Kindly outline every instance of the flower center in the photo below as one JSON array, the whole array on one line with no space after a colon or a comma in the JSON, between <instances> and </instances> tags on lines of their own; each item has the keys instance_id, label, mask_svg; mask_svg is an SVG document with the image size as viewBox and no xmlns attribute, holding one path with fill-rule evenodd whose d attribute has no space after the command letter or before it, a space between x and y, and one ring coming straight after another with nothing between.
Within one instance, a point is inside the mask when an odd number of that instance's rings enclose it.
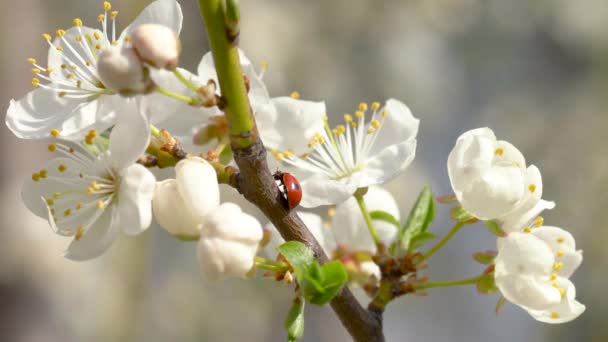
<instances>
[{"instance_id":1,"label":"flower center","mask_svg":"<svg viewBox=\"0 0 608 342\"><path fill-rule=\"evenodd\" d=\"M92 143L79 146L74 143L62 141L48 144L48 150L62 155L50 161L48 169L44 169L32 175L32 181L41 182L40 186L44 186L48 193L43 197L48 210L50 224L57 234L68 236L74 236L76 240L80 239L83 235L97 220L115 197L119 182L119 177L108 162L107 148L101 139L94 139L97 135L95 131L90 131L86 139ZM51 134L56 137L59 131L53 130Z\"/></svg>"},{"instance_id":2,"label":"flower center","mask_svg":"<svg viewBox=\"0 0 608 342\"><path fill-rule=\"evenodd\" d=\"M120 41L116 40L116 23L117 11L111 11L112 5L108 2L104 2L104 13L96 17L101 26L101 30L84 27L81 19L77 18L73 20L74 27L67 31L60 29L56 30L56 39L52 42L52 36L46 32L42 35L50 46L51 50L49 54L49 65L46 67L40 66L34 58L28 58L28 62L32 65L32 71L35 75L31 82L33 86L49 89L57 93L60 97L93 99L103 94L113 94L113 92L107 89L97 74L97 58L100 50L110 45L118 45ZM130 38L126 37L123 41L128 42ZM107 29L110 23L111 29Z\"/></svg>"},{"instance_id":3,"label":"flower center","mask_svg":"<svg viewBox=\"0 0 608 342\"><path fill-rule=\"evenodd\" d=\"M361 103L353 116L349 114L344 114L344 123L330 128L327 117L323 117L325 130L321 132L317 132L308 144L308 151L298 156L292 150L278 151L272 151L273 156L279 161L316 173L322 173L331 178L337 180L347 178L364 168L380 131L386 115L386 110L379 111L380 105L377 101L371 104L371 119L366 123L365 116L369 106L365 103Z\"/></svg>"}]
</instances>

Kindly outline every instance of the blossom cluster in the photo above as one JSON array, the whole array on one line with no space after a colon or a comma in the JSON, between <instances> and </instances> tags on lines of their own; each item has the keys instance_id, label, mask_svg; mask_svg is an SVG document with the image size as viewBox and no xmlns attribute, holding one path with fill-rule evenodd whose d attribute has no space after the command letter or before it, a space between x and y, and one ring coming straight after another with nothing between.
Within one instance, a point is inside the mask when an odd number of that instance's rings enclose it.
<instances>
[{"instance_id":1,"label":"blossom cluster","mask_svg":"<svg viewBox=\"0 0 608 342\"><path fill-rule=\"evenodd\" d=\"M234 203L221 203L217 169L232 166L226 117L222 114L221 93L212 53L203 55L196 74L179 67L182 12L176 0L155 0L121 34L116 34L117 11L106 1L98 18L102 29L87 28L81 19L74 19L72 28L42 35L49 45L48 67L44 67L31 57L34 90L9 105L5 122L15 135L24 139L50 139L48 150L57 155L25 182L22 195L26 206L36 215L46 218L55 233L73 238L64 256L73 260L88 260L102 255L121 232L134 236L149 228L154 221L179 240L197 240L197 255L203 272L212 280L229 276L246 277L256 269L261 253L273 258L283 241L270 222L263 230L258 220ZM359 104L354 111L343 115L340 123L331 127L324 102L301 100L299 95L271 97L263 81L263 75L239 49L239 57L258 131L270 156L289 172L293 188L281 184L286 178L276 178L291 210L299 204L298 213L326 253L344 264L351 283L376 288L385 275L375 257L386 254L385 246L394 247L403 240L402 215L393 196L381 186L404 172L415 158L419 121L405 104L396 99ZM491 274L503 297L528 311L537 320L550 323L566 322L579 316L586 308L575 299L575 288L569 278L583 260L571 234L560 228L545 225L540 213L556 204L542 200L541 172L533 165L527 166L523 155L513 144L497 140L490 128L479 128L460 135L446 162L454 194L464 211L476 219L497 224L501 229ZM148 164L178 149L178 157L174 164L174 177L166 178ZM306 209L328 206L326 219ZM294 268L284 267L281 256L272 266L288 273ZM398 255L420 257L412 247ZM380 217L371 217L370 212L379 213ZM291 198L289 191L299 191Z\"/></svg>"}]
</instances>

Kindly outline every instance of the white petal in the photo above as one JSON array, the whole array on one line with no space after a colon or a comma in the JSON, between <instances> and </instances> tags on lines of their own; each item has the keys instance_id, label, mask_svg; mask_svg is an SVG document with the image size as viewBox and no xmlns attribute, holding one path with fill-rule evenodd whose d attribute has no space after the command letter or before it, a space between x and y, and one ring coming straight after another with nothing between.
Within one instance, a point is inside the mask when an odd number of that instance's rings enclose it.
<instances>
[{"instance_id":1,"label":"white petal","mask_svg":"<svg viewBox=\"0 0 608 342\"><path fill-rule=\"evenodd\" d=\"M354 250L367 251L375 253L376 247L360 209L355 199L351 197L345 202L337 206L335 214L332 221L332 228L337 244L346 246ZM395 200L389 192L380 187L371 186L364 197L364 201L369 212L380 210L387 212L392 215L398 220L400 219L399 209ZM388 247L395 239L398 232L395 226L386 222L377 220L373 220L374 225L381 241Z\"/></svg>"},{"instance_id":2,"label":"white petal","mask_svg":"<svg viewBox=\"0 0 608 342\"><path fill-rule=\"evenodd\" d=\"M550 201L540 200L533 208L527 211L523 211L519 209L509 214L501 219L501 227L504 231L508 233L521 231L524 227L530 226L533 220L540 215L540 213L546 209L553 209L555 206L555 202Z\"/></svg>"},{"instance_id":3,"label":"white petal","mask_svg":"<svg viewBox=\"0 0 608 342\"><path fill-rule=\"evenodd\" d=\"M415 140L418 132L419 124L419 119L415 118L408 107L401 102L395 99L389 99L382 110L386 110L386 116L382 125L380 134L377 138L371 151L370 150L370 155L375 155L380 152L388 146L401 143L408 140Z\"/></svg>"},{"instance_id":4,"label":"white petal","mask_svg":"<svg viewBox=\"0 0 608 342\"><path fill-rule=\"evenodd\" d=\"M478 128L464 133L458 138L454 147L449 155L447 164L449 177L454 191L457 196L461 199L462 193L475 178L484 170L490 167L494 154L496 138L493 132L488 128Z\"/></svg>"},{"instance_id":5,"label":"white petal","mask_svg":"<svg viewBox=\"0 0 608 342\"><path fill-rule=\"evenodd\" d=\"M11 100L7 113L6 122L9 129L19 138L34 139L49 137L51 129L59 129L63 138L70 139L82 139L86 131L90 129L104 130L112 124L114 112L108 111L104 108L100 108L97 101L86 102L82 99L75 99L61 98L53 91L46 89L40 88L30 92L23 98L17 101Z\"/></svg>"},{"instance_id":6,"label":"white petal","mask_svg":"<svg viewBox=\"0 0 608 342\"><path fill-rule=\"evenodd\" d=\"M495 277L496 284L504 297L509 301L523 307L538 310L542 310L548 307L556 304L560 302L561 298L559 290L551 285L549 280L543 280L531 275L512 274Z\"/></svg>"},{"instance_id":7,"label":"white petal","mask_svg":"<svg viewBox=\"0 0 608 342\"><path fill-rule=\"evenodd\" d=\"M303 193L300 205L305 208L312 208L324 205L337 204L344 202L355 192L357 188L354 184L337 181L328 178L322 175L314 175L302 180L301 183Z\"/></svg>"},{"instance_id":8,"label":"white petal","mask_svg":"<svg viewBox=\"0 0 608 342\"><path fill-rule=\"evenodd\" d=\"M121 34L119 40L122 41L126 36L131 34L132 31L140 25L149 23L154 24L160 24L170 28L179 35L182 27L183 15L179 3L174 0L156 0L146 7L138 16Z\"/></svg>"},{"instance_id":9,"label":"white petal","mask_svg":"<svg viewBox=\"0 0 608 342\"><path fill-rule=\"evenodd\" d=\"M114 206L111 206L106 209L93 226L85 233L81 239L75 240L70 244L65 253L66 258L77 261L81 261L95 258L103 254L110 246L117 236L119 232L118 220Z\"/></svg>"},{"instance_id":10,"label":"white petal","mask_svg":"<svg viewBox=\"0 0 608 342\"><path fill-rule=\"evenodd\" d=\"M385 183L397 176L406 169L415 158L416 146L416 139L411 139L386 147L382 150L374 157L368 160L363 170L352 175L351 182L355 184L357 188L366 187L372 185L376 185Z\"/></svg>"},{"instance_id":11,"label":"white petal","mask_svg":"<svg viewBox=\"0 0 608 342\"><path fill-rule=\"evenodd\" d=\"M150 137L149 124L146 116L138 111L132 112L120 113L117 123L110 133L110 144L109 148L111 161L113 167L119 170L126 168L135 163L140 156L144 153L150 141Z\"/></svg>"},{"instance_id":12,"label":"white petal","mask_svg":"<svg viewBox=\"0 0 608 342\"><path fill-rule=\"evenodd\" d=\"M307 145L310 139L318 132L322 132L324 130L322 117L326 112L325 103L300 100L297 100L290 97L278 97L271 100L272 106L268 107L268 110L256 112L256 119L260 133L266 147L270 149L278 149L282 150L291 149L295 151L303 151L307 149Z\"/></svg>"},{"instance_id":13,"label":"white petal","mask_svg":"<svg viewBox=\"0 0 608 342\"><path fill-rule=\"evenodd\" d=\"M522 274L544 276L548 276L551 274L553 265L555 260L553 252L550 248L544 241L529 233L516 233L511 233L506 237L497 239L498 254L495 261L495 273L497 277L506 274Z\"/></svg>"},{"instance_id":14,"label":"white petal","mask_svg":"<svg viewBox=\"0 0 608 342\"><path fill-rule=\"evenodd\" d=\"M575 300L576 293L574 285L568 280L564 278L560 278L558 281L560 287L564 289L566 294L558 304L551 306L544 310L537 310L529 309L527 310L530 315L537 320L545 323L554 324L565 323L577 318L579 316L585 311L586 306Z\"/></svg>"},{"instance_id":15,"label":"white petal","mask_svg":"<svg viewBox=\"0 0 608 342\"><path fill-rule=\"evenodd\" d=\"M263 236L263 232L260 224L256 218L242 211L239 206L233 203L226 202L207 216L200 233L202 238L217 238L229 241L237 242L248 245L257 245L261 240Z\"/></svg>"},{"instance_id":16,"label":"white petal","mask_svg":"<svg viewBox=\"0 0 608 342\"><path fill-rule=\"evenodd\" d=\"M567 231L557 227L547 226L543 226L539 228L532 229L532 234L545 242L556 255L556 261L561 262L562 268L555 273L561 276L567 278L571 276L581 263L583 258L582 251L575 249L575 241L572 235Z\"/></svg>"},{"instance_id":17,"label":"white petal","mask_svg":"<svg viewBox=\"0 0 608 342\"><path fill-rule=\"evenodd\" d=\"M135 235L141 233L150 226L152 217L151 207L155 184L155 177L150 171L140 164L134 164L124 170L121 176L121 180L118 197L118 222L123 231L129 235Z\"/></svg>"},{"instance_id":18,"label":"white petal","mask_svg":"<svg viewBox=\"0 0 608 342\"><path fill-rule=\"evenodd\" d=\"M515 209L520 200L524 195L524 181L519 168L512 166L497 166L485 171L481 176L471 181L468 187L463 190L460 200L463 208L479 219L493 219L501 217Z\"/></svg>"},{"instance_id":19,"label":"white petal","mask_svg":"<svg viewBox=\"0 0 608 342\"><path fill-rule=\"evenodd\" d=\"M245 277L254 265L254 258L258 247L245 245L235 242L214 238L201 238L197 245L197 256L203 272L212 280L219 280L225 277Z\"/></svg>"},{"instance_id":20,"label":"white petal","mask_svg":"<svg viewBox=\"0 0 608 342\"><path fill-rule=\"evenodd\" d=\"M154 192L153 203L153 213L157 222L172 235L191 236L195 236L199 235L200 229L202 222L200 217L191 211L185 203L183 198L178 189L177 182L175 179L169 179L158 183Z\"/></svg>"},{"instance_id":21,"label":"white petal","mask_svg":"<svg viewBox=\"0 0 608 342\"><path fill-rule=\"evenodd\" d=\"M199 222L203 222L206 215L213 211L219 206L220 196L216 173L212 166L204 159L196 157L192 157L183 160L178 163L175 168L178 189L184 200L184 203L191 212L194 217L197 217Z\"/></svg>"}]
</instances>

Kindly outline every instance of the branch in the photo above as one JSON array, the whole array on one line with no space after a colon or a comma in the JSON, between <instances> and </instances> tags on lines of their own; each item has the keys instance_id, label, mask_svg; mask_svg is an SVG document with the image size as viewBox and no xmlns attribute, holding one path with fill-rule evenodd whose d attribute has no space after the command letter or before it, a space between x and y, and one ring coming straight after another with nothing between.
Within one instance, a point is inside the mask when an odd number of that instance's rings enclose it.
<instances>
[{"instance_id":1,"label":"branch","mask_svg":"<svg viewBox=\"0 0 608 342\"><path fill-rule=\"evenodd\" d=\"M302 242L310 248L321 264L329 260L319 244L298 216L286 208L281 194L267 165L266 152L258 133L248 100L247 90L242 76L237 45L238 35L234 27L227 28L221 0L199 0L200 10L206 25L221 89L225 114L229 123L231 143L235 160L240 170L234 182L239 192L248 200L257 206L275 226L286 241L294 240ZM331 305L341 321L355 341L384 342L381 315L363 308L354 297L348 288L344 287L342 291L332 300Z\"/></svg>"}]
</instances>

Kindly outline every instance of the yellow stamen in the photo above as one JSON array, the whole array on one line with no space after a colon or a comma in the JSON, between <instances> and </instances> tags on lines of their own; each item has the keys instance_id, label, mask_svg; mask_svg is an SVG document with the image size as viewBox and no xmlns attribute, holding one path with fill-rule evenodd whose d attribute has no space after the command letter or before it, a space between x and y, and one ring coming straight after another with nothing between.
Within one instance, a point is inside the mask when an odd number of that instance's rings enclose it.
<instances>
[{"instance_id":1,"label":"yellow stamen","mask_svg":"<svg viewBox=\"0 0 608 342\"><path fill-rule=\"evenodd\" d=\"M375 119L373 120L372 120L370 124L371 124L372 127L376 129L380 127L380 121L376 119Z\"/></svg>"},{"instance_id":2,"label":"yellow stamen","mask_svg":"<svg viewBox=\"0 0 608 342\"><path fill-rule=\"evenodd\" d=\"M98 50L102 49L101 48L101 44L98 44L94 47Z\"/></svg>"},{"instance_id":3,"label":"yellow stamen","mask_svg":"<svg viewBox=\"0 0 608 342\"><path fill-rule=\"evenodd\" d=\"M79 35L75 37L75 39L77 42L81 42L82 40L82 36Z\"/></svg>"},{"instance_id":4,"label":"yellow stamen","mask_svg":"<svg viewBox=\"0 0 608 342\"><path fill-rule=\"evenodd\" d=\"M559 288L559 284L558 283L554 281L554 282L551 283L552 286L557 288L558 286Z\"/></svg>"},{"instance_id":5,"label":"yellow stamen","mask_svg":"<svg viewBox=\"0 0 608 342\"><path fill-rule=\"evenodd\" d=\"M561 257L566 253L562 250L558 250L556 253L557 257Z\"/></svg>"},{"instance_id":6,"label":"yellow stamen","mask_svg":"<svg viewBox=\"0 0 608 342\"><path fill-rule=\"evenodd\" d=\"M556 271L560 271L563 267L563 262L556 262L555 264L554 262L553 269Z\"/></svg>"},{"instance_id":7,"label":"yellow stamen","mask_svg":"<svg viewBox=\"0 0 608 342\"><path fill-rule=\"evenodd\" d=\"M40 170L39 174L42 179L43 177L43 179L47 177L48 173L47 170L43 169L44 170Z\"/></svg>"},{"instance_id":8,"label":"yellow stamen","mask_svg":"<svg viewBox=\"0 0 608 342\"><path fill-rule=\"evenodd\" d=\"M327 210L327 215L330 217L334 217L336 213L336 211L335 207L332 207Z\"/></svg>"},{"instance_id":9,"label":"yellow stamen","mask_svg":"<svg viewBox=\"0 0 608 342\"><path fill-rule=\"evenodd\" d=\"M356 111L355 114L355 115L357 118L361 118L364 117L364 112L360 111Z\"/></svg>"},{"instance_id":10,"label":"yellow stamen","mask_svg":"<svg viewBox=\"0 0 608 342\"><path fill-rule=\"evenodd\" d=\"M29 58L27 59L28 63L32 64L36 64L37 63L36 59L32 58Z\"/></svg>"},{"instance_id":11,"label":"yellow stamen","mask_svg":"<svg viewBox=\"0 0 608 342\"><path fill-rule=\"evenodd\" d=\"M564 238L557 238L557 243L563 243L565 241Z\"/></svg>"},{"instance_id":12,"label":"yellow stamen","mask_svg":"<svg viewBox=\"0 0 608 342\"><path fill-rule=\"evenodd\" d=\"M103 22L104 18L105 20L105 15L103 14L99 14L97 18L98 22Z\"/></svg>"},{"instance_id":13,"label":"yellow stamen","mask_svg":"<svg viewBox=\"0 0 608 342\"><path fill-rule=\"evenodd\" d=\"M344 114L344 121L347 123L349 123L353 121L353 119L351 115L349 114Z\"/></svg>"},{"instance_id":14,"label":"yellow stamen","mask_svg":"<svg viewBox=\"0 0 608 342\"><path fill-rule=\"evenodd\" d=\"M125 36L124 41L124 42L128 43L131 42L131 37L129 36Z\"/></svg>"},{"instance_id":15,"label":"yellow stamen","mask_svg":"<svg viewBox=\"0 0 608 342\"><path fill-rule=\"evenodd\" d=\"M276 159L279 161L283 161L285 157L285 155L283 153L279 152L278 154L277 152Z\"/></svg>"},{"instance_id":16,"label":"yellow stamen","mask_svg":"<svg viewBox=\"0 0 608 342\"><path fill-rule=\"evenodd\" d=\"M48 149L51 153L52 152L56 151L57 146L55 146L57 145L52 143L48 145Z\"/></svg>"},{"instance_id":17,"label":"yellow stamen","mask_svg":"<svg viewBox=\"0 0 608 342\"><path fill-rule=\"evenodd\" d=\"M72 73L68 73L66 77L67 79L71 79L75 77L75 74Z\"/></svg>"},{"instance_id":18,"label":"yellow stamen","mask_svg":"<svg viewBox=\"0 0 608 342\"><path fill-rule=\"evenodd\" d=\"M52 37L50 34L46 33L42 34L42 36L48 41L49 41L53 38Z\"/></svg>"},{"instance_id":19,"label":"yellow stamen","mask_svg":"<svg viewBox=\"0 0 608 342\"><path fill-rule=\"evenodd\" d=\"M79 18L75 18L73 21L74 26L75 26L79 27L83 25L83 23L81 19Z\"/></svg>"},{"instance_id":20,"label":"yellow stamen","mask_svg":"<svg viewBox=\"0 0 608 342\"><path fill-rule=\"evenodd\" d=\"M528 187L528 188L531 193L534 193L536 189L536 185L532 184Z\"/></svg>"},{"instance_id":21,"label":"yellow stamen","mask_svg":"<svg viewBox=\"0 0 608 342\"><path fill-rule=\"evenodd\" d=\"M58 51L63 51L63 47L61 46L57 46L56 49Z\"/></svg>"},{"instance_id":22,"label":"yellow stamen","mask_svg":"<svg viewBox=\"0 0 608 342\"><path fill-rule=\"evenodd\" d=\"M63 91L58 94L59 97L63 97L67 95L67 92Z\"/></svg>"},{"instance_id":23,"label":"yellow stamen","mask_svg":"<svg viewBox=\"0 0 608 342\"><path fill-rule=\"evenodd\" d=\"M101 200L100 199L97 203L97 208L99 209L103 209L105 206L104 202Z\"/></svg>"},{"instance_id":24,"label":"yellow stamen","mask_svg":"<svg viewBox=\"0 0 608 342\"><path fill-rule=\"evenodd\" d=\"M63 37L65 34L65 30L61 29L57 29L59 30L56 30L56 35L59 37Z\"/></svg>"},{"instance_id":25,"label":"yellow stamen","mask_svg":"<svg viewBox=\"0 0 608 342\"><path fill-rule=\"evenodd\" d=\"M544 222L544 218L540 216L536 217L534 221L534 225L537 227L541 227L542 226Z\"/></svg>"},{"instance_id":26,"label":"yellow stamen","mask_svg":"<svg viewBox=\"0 0 608 342\"><path fill-rule=\"evenodd\" d=\"M81 239L83 236L84 232L84 228L81 224L77 229L75 236L75 240L77 241Z\"/></svg>"},{"instance_id":27,"label":"yellow stamen","mask_svg":"<svg viewBox=\"0 0 608 342\"><path fill-rule=\"evenodd\" d=\"M555 273L553 273L552 275L551 273L550 280L552 280L552 281L557 279L558 275Z\"/></svg>"},{"instance_id":28,"label":"yellow stamen","mask_svg":"<svg viewBox=\"0 0 608 342\"><path fill-rule=\"evenodd\" d=\"M94 190L93 188L89 187L88 189L87 187L87 191L86 189L88 195L89 195L93 194Z\"/></svg>"},{"instance_id":29,"label":"yellow stamen","mask_svg":"<svg viewBox=\"0 0 608 342\"><path fill-rule=\"evenodd\" d=\"M552 312L550 315L551 318L553 319L557 319L559 318L559 314L555 312Z\"/></svg>"},{"instance_id":30,"label":"yellow stamen","mask_svg":"<svg viewBox=\"0 0 608 342\"><path fill-rule=\"evenodd\" d=\"M496 154L494 155L502 156L504 153L504 149L500 148L497 148L494 153Z\"/></svg>"},{"instance_id":31,"label":"yellow stamen","mask_svg":"<svg viewBox=\"0 0 608 342\"><path fill-rule=\"evenodd\" d=\"M381 111L381 116L382 118L386 118L387 114L387 110L385 109L383 109L382 113Z\"/></svg>"},{"instance_id":32,"label":"yellow stamen","mask_svg":"<svg viewBox=\"0 0 608 342\"><path fill-rule=\"evenodd\" d=\"M371 109L374 111L378 110L380 107L380 103L378 102L373 102L371 105Z\"/></svg>"},{"instance_id":33,"label":"yellow stamen","mask_svg":"<svg viewBox=\"0 0 608 342\"><path fill-rule=\"evenodd\" d=\"M110 2L106 1L104 1L103 6L104 10L107 11L111 10L112 6Z\"/></svg>"},{"instance_id":34,"label":"yellow stamen","mask_svg":"<svg viewBox=\"0 0 608 342\"><path fill-rule=\"evenodd\" d=\"M260 67L262 71L266 71L268 68L268 63L266 62L262 62L260 66Z\"/></svg>"},{"instance_id":35,"label":"yellow stamen","mask_svg":"<svg viewBox=\"0 0 608 342\"><path fill-rule=\"evenodd\" d=\"M68 68L67 67L67 65L65 64L61 64L61 68L64 69Z\"/></svg>"},{"instance_id":36,"label":"yellow stamen","mask_svg":"<svg viewBox=\"0 0 608 342\"><path fill-rule=\"evenodd\" d=\"M523 232L527 233L531 233L531 231L530 227L527 227L523 229Z\"/></svg>"},{"instance_id":37,"label":"yellow stamen","mask_svg":"<svg viewBox=\"0 0 608 342\"><path fill-rule=\"evenodd\" d=\"M300 94L296 91L295 91L291 93L290 96L291 98L296 99L300 99Z\"/></svg>"},{"instance_id":38,"label":"yellow stamen","mask_svg":"<svg viewBox=\"0 0 608 342\"><path fill-rule=\"evenodd\" d=\"M78 202L75 208L77 210L78 210L82 208L82 203L80 202Z\"/></svg>"},{"instance_id":39,"label":"yellow stamen","mask_svg":"<svg viewBox=\"0 0 608 342\"><path fill-rule=\"evenodd\" d=\"M119 12L117 11L112 11L110 14L110 18L113 19L115 19L117 16Z\"/></svg>"},{"instance_id":40,"label":"yellow stamen","mask_svg":"<svg viewBox=\"0 0 608 342\"><path fill-rule=\"evenodd\" d=\"M99 185L94 181L93 181L91 185L91 187L95 190L99 190L101 189Z\"/></svg>"},{"instance_id":41,"label":"yellow stamen","mask_svg":"<svg viewBox=\"0 0 608 342\"><path fill-rule=\"evenodd\" d=\"M31 69L34 74L40 74L41 70L37 68L33 68Z\"/></svg>"},{"instance_id":42,"label":"yellow stamen","mask_svg":"<svg viewBox=\"0 0 608 342\"><path fill-rule=\"evenodd\" d=\"M52 206L54 205L54 200L52 199L46 199L46 201L47 205Z\"/></svg>"},{"instance_id":43,"label":"yellow stamen","mask_svg":"<svg viewBox=\"0 0 608 342\"><path fill-rule=\"evenodd\" d=\"M67 166L63 165L65 164L60 164L57 168L59 172L63 172L67 170Z\"/></svg>"},{"instance_id":44,"label":"yellow stamen","mask_svg":"<svg viewBox=\"0 0 608 342\"><path fill-rule=\"evenodd\" d=\"M63 214L67 217L67 216L71 215L71 209L66 209Z\"/></svg>"},{"instance_id":45,"label":"yellow stamen","mask_svg":"<svg viewBox=\"0 0 608 342\"><path fill-rule=\"evenodd\" d=\"M47 67L45 71L47 74L50 74L55 70L51 67Z\"/></svg>"},{"instance_id":46,"label":"yellow stamen","mask_svg":"<svg viewBox=\"0 0 608 342\"><path fill-rule=\"evenodd\" d=\"M99 40L101 36L100 36L99 32L94 32L94 34L93 34L96 40Z\"/></svg>"},{"instance_id":47,"label":"yellow stamen","mask_svg":"<svg viewBox=\"0 0 608 342\"><path fill-rule=\"evenodd\" d=\"M368 104L363 102L359 104L358 109L360 111L367 111L368 109Z\"/></svg>"},{"instance_id":48,"label":"yellow stamen","mask_svg":"<svg viewBox=\"0 0 608 342\"><path fill-rule=\"evenodd\" d=\"M40 81L38 78L32 78L31 84L33 85L31 86L37 87L39 85Z\"/></svg>"},{"instance_id":49,"label":"yellow stamen","mask_svg":"<svg viewBox=\"0 0 608 342\"><path fill-rule=\"evenodd\" d=\"M32 180L37 182L38 181L40 180L40 175L36 173L32 174Z\"/></svg>"}]
</instances>

